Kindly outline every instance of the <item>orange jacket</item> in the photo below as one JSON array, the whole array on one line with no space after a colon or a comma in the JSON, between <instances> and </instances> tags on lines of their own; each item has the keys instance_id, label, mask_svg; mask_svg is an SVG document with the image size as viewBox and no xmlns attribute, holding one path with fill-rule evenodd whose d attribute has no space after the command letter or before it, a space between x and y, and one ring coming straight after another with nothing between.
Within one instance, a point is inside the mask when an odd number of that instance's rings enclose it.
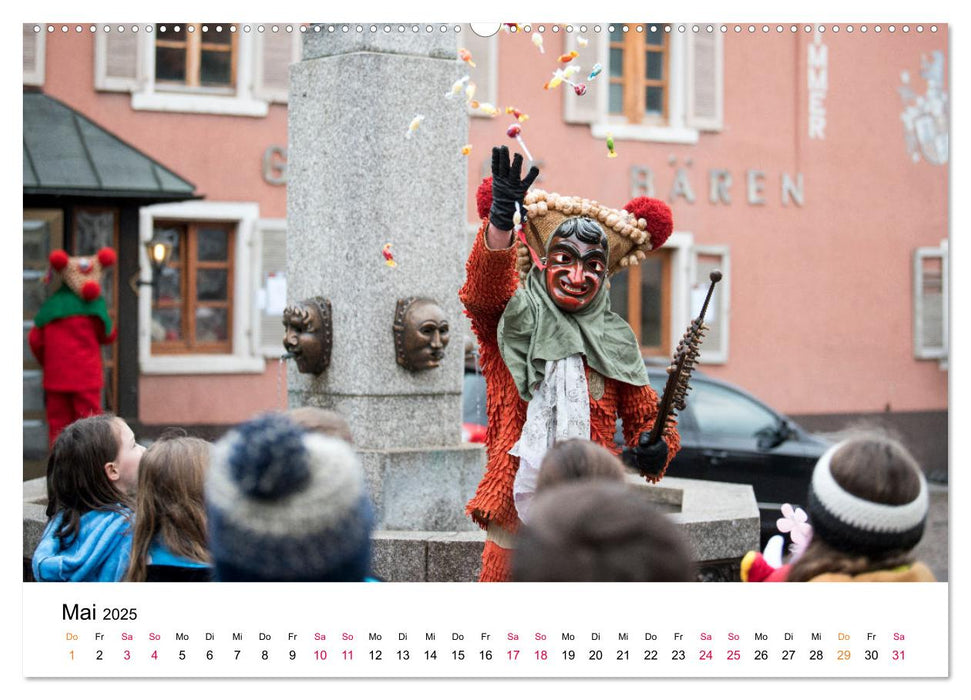
<instances>
[{"instance_id":1,"label":"orange jacket","mask_svg":"<svg viewBox=\"0 0 971 700\"><path fill-rule=\"evenodd\" d=\"M486 380L487 396L486 471L474 496L466 506L466 513L484 529L491 520L509 532L517 532L519 522L513 499L513 483L520 459L507 453L519 439L526 417L527 403L521 399L499 351L497 329L500 318L517 285L515 246L502 250L487 249L484 235L489 225L486 218L478 231L467 265L467 279L459 294L479 343L482 372ZM620 450L614 443L617 416L622 419L625 443L633 447L643 431L650 430L657 412L657 395L649 385L636 387L605 377L603 397L597 400L590 396L590 439L617 454ZM668 448L668 460L662 473L648 481L658 481L681 446L677 429L668 429L663 436ZM584 359L588 380L591 372Z\"/></svg>"}]
</instances>

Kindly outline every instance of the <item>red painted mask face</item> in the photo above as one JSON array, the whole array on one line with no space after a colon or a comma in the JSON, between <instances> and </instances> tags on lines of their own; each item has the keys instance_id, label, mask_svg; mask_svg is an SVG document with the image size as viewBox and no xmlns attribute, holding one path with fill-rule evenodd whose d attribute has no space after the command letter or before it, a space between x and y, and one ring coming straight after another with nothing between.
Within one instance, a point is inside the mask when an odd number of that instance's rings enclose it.
<instances>
[{"instance_id":1,"label":"red painted mask face","mask_svg":"<svg viewBox=\"0 0 971 700\"><path fill-rule=\"evenodd\" d=\"M601 244L584 242L573 236L567 238L555 237L548 252L545 277L548 293L556 306L567 313L577 312L586 306L593 300L603 283L607 269L606 251Z\"/></svg>"}]
</instances>

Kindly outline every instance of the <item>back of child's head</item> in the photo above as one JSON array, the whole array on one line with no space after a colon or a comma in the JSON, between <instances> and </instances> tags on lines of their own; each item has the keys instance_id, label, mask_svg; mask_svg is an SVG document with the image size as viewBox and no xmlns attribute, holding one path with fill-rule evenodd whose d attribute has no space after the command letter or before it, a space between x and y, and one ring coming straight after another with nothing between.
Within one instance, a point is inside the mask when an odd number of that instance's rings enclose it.
<instances>
[{"instance_id":1,"label":"back of child's head","mask_svg":"<svg viewBox=\"0 0 971 700\"><path fill-rule=\"evenodd\" d=\"M115 487L105 471L106 464L115 460L119 452L119 437L115 423L119 420L111 414L99 414L75 421L62 430L53 444L48 460L46 476L48 499L46 514L50 518L61 512L63 518L55 535L67 546L78 533L81 515L94 510L112 510L122 512L130 503L128 496Z\"/></svg>"},{"instance_id":2,"label":"back of child's head","mask_svg":"<svg viewBox=\"0 0 971 700\"><path fill-rule=\"evenodd\" d=\"M350 444L354 442L350 427L347 421L342 415L335 411L312 406L304 406L288 410L287 414L294 422L305 430L343 439Z\"/></svg>"},{"instance_id":3,"label":"back of child's head","mask_svg":"<svg viewBox=\"0 0 971 700\"><path fill-rule=\"evenodd\" d=\"M512 578L516 581L606 581L635 582L692 581L696 576L687 543L675 525L651 505L639 490L621 483L600 479L585 479L551 486L538 495L533 504L530 521L520 529L512 559Z\"/></svg>"},{"instance_id":4,"label":"back of child's head","mask_svg":"<svg viewBox=\"0 0 971 700\"><path fill-rule=\"evenodd\" d=\"M126 578L130 581L142 581L146 579L148 550L156 538L172 553L199 562L208 562L206 518L204 498L205 476L209 465L211 446L206 440L175 434L167 434L158 439L146 450L141 459L138 478L131 562Z\"/></svg>"},{"instance_id":5,"label":"back of child's head","mask_svg":"<svg viewBox=\"0 0 971 700\"><path fill-rule=\"evenodd\" d=\"M588 478L602 478L614 481L623 481L625 477L625 469L623 463L607 449L589 440L577 439L568 439L557 443L548 450L541 463L536 486L537 493L558 483Z\"/></svg>"},{"instance_id":6,"label":"back of child's head","mask_svg":"<svg viewBox=\"0 0 971 700\"><path fill-rule=\"evenodd\" d=\"M872 432L851 437L831 447L817 462L810 484L807 509L813 532L812 541L790 572L789 581L806 581L824 573L856 574L900 567L913 562L911 550L918 544L923 534L928 511L928 498L926 481L917 462L900 442L886 435Z\"/></svg>"},{"instance_id":7,"label":"back of child's head","mask_svg":"<svg viewBox=\"0 0 971 700\"><path fill-rule=\"evenodd\" d=\"M236 427L214 446L212 464L207 478L206 493L211 556L216 580L275 581L361 581L368 575L370 564L370 537L373 527L373 511L365 486L363 471L354 450L345 440L305 431L285 415L270 413Z\"/></svg>"}]
</instances>

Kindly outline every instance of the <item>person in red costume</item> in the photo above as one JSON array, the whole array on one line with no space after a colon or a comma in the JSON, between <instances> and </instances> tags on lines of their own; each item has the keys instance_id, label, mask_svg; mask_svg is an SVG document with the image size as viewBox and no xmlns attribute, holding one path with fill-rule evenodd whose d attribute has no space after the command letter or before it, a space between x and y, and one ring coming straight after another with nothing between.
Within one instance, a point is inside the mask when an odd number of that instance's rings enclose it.
<instances>
[{"instance_id":1,"label":"person in red costume","mask_svg":"<svg viewBox=\"0 0 971 700\"><path fill-rule=\"evenodd\" d=\"M653 482L660 480L681 443L673 420L664 430L662 440L648 447L647 438L657 412L657 396L649 385L638 342L629 325L610 310L607 275L620 267L636 264L668 238L673 227L669 207L658 200L638 196L620 212L579 197L567 197L529 189L539 172L535 166L522 178L522 156L516 154L511 163L507 147L493 148L492 177L484 180L477 193L478 211L482 222L467 264L467 279L459 294L479 343L482 371L487 383L487 470L465 512L487 532L480 581L502 581L510 579L511 552L520 523L527 522L540 462L547 449L557 441L574 438L589 439L617 453L614 441L616 418L621 417L626 445L621 455L625 463Z\"/></svg>"},{"instance_id":2,"label":"person in red costume","mask_svg":"<svg viewBox=\"0 0 971 700\"><path fill-rule=\"evenodd\" d=\"M77 419L101 413L101 392L103 385L101 345L113 342L116 337L101 290L100 279L102 270L116 263L116 253L110 248L103 248L94 256L68 257L63 250L54 250L49 258L52 269L60 274L63 283L42 305L34 319L34 327L29 331L28 340L32 352L43 369L43 386L45 393L45 405L51 446L62 429Z\"/></svg>"}]
</instances>

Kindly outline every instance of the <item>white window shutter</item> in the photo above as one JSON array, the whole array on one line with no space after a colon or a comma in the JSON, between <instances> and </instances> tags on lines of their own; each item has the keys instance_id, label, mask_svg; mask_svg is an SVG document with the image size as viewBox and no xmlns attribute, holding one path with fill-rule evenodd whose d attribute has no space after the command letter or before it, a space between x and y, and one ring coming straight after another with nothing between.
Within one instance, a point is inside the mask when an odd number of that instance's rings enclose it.
<instances>
[{"instance_id":1,"label":"white window shutter","mask_svg":"<svg viewBox=\"0 0 971 700\"><path fill-rule=\"evenodd\" d=\"M574 50L580 54L573 60L582 68L572 81L586 84L586 91L584 95L578 96L571 85L563 83L557 88L563 91L564 119L567 123L592 124L603 121L606 113L608 85L608 38L605 28L602 32L588 31L581 34L575 27L574 32L567 32L564 37L564 54ZM586 79L597 62L604 67L603 72L593 80ZM586 47L580 47L578 39L581 35L587 42ZM550 62L552 66L555 62L555 55Z\"/></svg>"},{"instance_id":2,"label":"white window shutter","mask_svg":"<svg viewBox=\"0 0 971 700\"><path fill-rule=\"evenodd\" d=\"M131 92L140 88L139 72L142 44L154 42L151 35L129 32L118 32L113 27L111 31L105 32L103 26L95 33L95 89L105 91Z\"/></svg>"},{"instance_id":3,"label":"white window shutter","mask_svg":"<svg viewBox=\"0 0 971 700\"><path fill-rule=\"evenodd\" d=\"M722 273L722 277L715 287L712 298L706 313L705 323L709 328L704 342L701 347L701 362L707 364L722 364L728 362L730 303L730 258L728 246L694 246L692 258L692 277L690 295L690 318L697 318L711 282L708 274L717 269Z\"/></svg>"},{"instance_id":4,"label":"white window shutter","mask_svg":"<svg viewBox=\"0 0 971 700\"><path fill-rule=\"evenodd\" d=\"M263 303L257 304L259 317L257 326L258 352L265 356L279 358L284 352L282 344L283 333L282 316L282 309L273 306L274 302L280 301L275 297L273 287L285 283L287 268L286 241L286 221L282 220L260 220L258 227L260 239L259 276L256 287Z\"/></svg>"},{"instance_id":5,"label":"white window shutter","mask_svg":"<svg viewBox=\"0 0 971 700\"><path fill-rule=\"evenodd\" d=\"M255 62L253 75L254 83L254 96L271 102L284 103L288 102L288 73L290 64L300 60L301 41L299 33L286 33L281 31L276 33L266 32L256 35L254 56Z\"/></svg>"},{"instance_id":6,"label":"white window shutter","mask_svg":"<svg viewBox=\"0 0 971 700\"><path fill-rule=\"evenodd\" d=\"M687 35L686 95L687 99L686 120L687 125L702 130L717 131L723 128L723 39L718 31L708 32L702 28L698 33L693 32Z\"/></svg>"},{"instance_id":7,"label":"white window shutter","mask_svg":"<svg viewBox=\"0 0 971 700\"><path fill-rule=\"evenodd\" d=\"M919 359L937 359L946 363L949 351L948 324L948 264L947 241L943 241L939 248L917 248L914 253L914 356Z\"/></svg>"},{"instance_id":8,"label":"white window shutter","mask_svg":"<svg viewBox=\"0 0 971 700\"><path fill-rule=\"evenodd\" d=\"M45 71L45 43L46 25L23 24L23 43L22 47L23 59L23 85L43 86ZM39 32L34 31L35 26L41 27Z\"/></svg>"},{"instance_id":9,"label":"white window shutter","mask_svg":"<svg viewBox=\"0 0 971 700\"><path fill-rule=\"evenodd\" d=\"M465 66L464 69L470 77L470 83L474 83L476 87L474 100L482 104L491 104L502 112L504 117L504 106L498 105L498 45L499 33L489 37L481 37L472 30L470 24L462 25L462 31L458 33L458 48L464 48L468 50L476 67ZM470 116L489 118L487 113L470 108L469 112ZM451 99L464 99L461 95Z\"/></svg>"}]
</instances>

